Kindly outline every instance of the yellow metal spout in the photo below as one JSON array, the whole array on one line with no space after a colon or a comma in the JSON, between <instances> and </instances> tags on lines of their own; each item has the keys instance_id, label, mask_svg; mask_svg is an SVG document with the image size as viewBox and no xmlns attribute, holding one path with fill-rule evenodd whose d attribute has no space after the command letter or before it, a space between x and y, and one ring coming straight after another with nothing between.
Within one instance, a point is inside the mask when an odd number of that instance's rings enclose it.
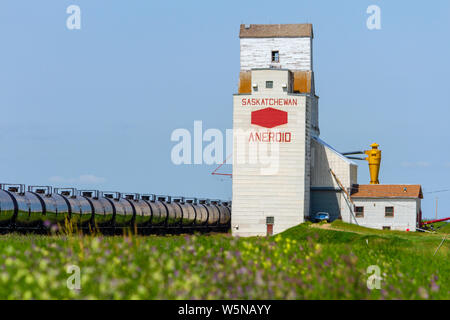
<instances>
[{"instance_id":1,"label":"yellow metal spout","mask_svg":"<svg viewBox=\"0 0 450 320\"><path fill-rule=\"evenodd\" d=\"M369 164L369 168L370 174L371 179L370 184L380 184L378 179L381 160L381 150L378 149L379 145L375 143L371 145L372 149L364 152L368 157L364 160L367 160Z\"/></svg>"}]
</instances>

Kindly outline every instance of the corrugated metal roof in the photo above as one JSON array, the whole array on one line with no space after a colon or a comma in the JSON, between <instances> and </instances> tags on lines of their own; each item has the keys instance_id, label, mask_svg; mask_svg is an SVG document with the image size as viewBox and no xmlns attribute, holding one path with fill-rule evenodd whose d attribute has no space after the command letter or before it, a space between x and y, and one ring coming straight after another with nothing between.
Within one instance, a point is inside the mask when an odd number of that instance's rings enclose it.
<instances>
[{"instance_id":1,"label":"corrugated metal roof","mask_svg":"<svg viewBox=\"0 0 450 320\"><path fill-rule=\"evenodd\" d=\"M355 162L350 159L349 159L343 155L330 145L325 142L318 137L314 136L310 137L315 140L320 144L321 144L330 150L334 153L340 158L349 164L355 165L356 166L357 164Z\"/></svg>"},{"instance_id":2,"label":"corrugated metal roof","mask_svg":"<svg viewBox=\"0 0 450 320\"><path fill-rule=\"evenodd\" d=\"M240 38L266 38L289 37L295 38L298 37L308 37L313 38L313 31L312 24L253 24L249 25L241 24L240 29Z\"/></svg>"},{"instance_id":3,"label":"corrugated metal roof","mask_svg":"<svg viewBox=\"0 0 450 320\"><path fill-rule=\"evenodd\" d=\"M383 185L354 185L352 188L351 197L354 198L411 198L416 199L418 198L423 199L421 185Z\"/></svg>"}]
</instances>

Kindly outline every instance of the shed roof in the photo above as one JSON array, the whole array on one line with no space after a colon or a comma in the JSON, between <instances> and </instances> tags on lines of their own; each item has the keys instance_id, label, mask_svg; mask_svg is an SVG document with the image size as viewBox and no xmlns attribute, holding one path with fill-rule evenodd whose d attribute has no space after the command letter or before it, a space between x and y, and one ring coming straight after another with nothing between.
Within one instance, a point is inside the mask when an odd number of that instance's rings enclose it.
<instances>
[{"instance_id":1,"label":"shed roof","mask_svg":"<svg viewBox=\"0 0 450 320\"><path fill-rule=\"evenodd\" d=\"M301 37L308 37L313 38L313 31L312 24L253 24L249 25L241 24L240 27L240 38L281 38L290 37L294 38Z\"/></svg>"},{"instance_id":2,"label":"shed roof","mask_svg":"<svg viewBox=\"0 0 450 320\"><path fill-rule=\"evenodd\" d=\"M423 199L423 195L421 185L383 185L354 185L352 188L351 197L354 198L402 198Z\"/></svg>"}]
</instances>

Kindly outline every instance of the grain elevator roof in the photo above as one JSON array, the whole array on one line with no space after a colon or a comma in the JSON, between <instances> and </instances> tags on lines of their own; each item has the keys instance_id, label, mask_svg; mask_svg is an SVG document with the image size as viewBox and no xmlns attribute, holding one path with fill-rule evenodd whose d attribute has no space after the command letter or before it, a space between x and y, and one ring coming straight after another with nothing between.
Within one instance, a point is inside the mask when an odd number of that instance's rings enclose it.
<instances>
[{"instance_id":1,"label":"grain elevator roof","mask_svg":"<svg viewBox=\"0 0 450 320\"><path fill-rule=\"evenodd\" d=\"M302 37L308 37L313 38L313 31L312 24L253 24L249 25L241 24L240 29L240 38L282 38L289 37L293 38Z\"/></svg>"}]
</instances>

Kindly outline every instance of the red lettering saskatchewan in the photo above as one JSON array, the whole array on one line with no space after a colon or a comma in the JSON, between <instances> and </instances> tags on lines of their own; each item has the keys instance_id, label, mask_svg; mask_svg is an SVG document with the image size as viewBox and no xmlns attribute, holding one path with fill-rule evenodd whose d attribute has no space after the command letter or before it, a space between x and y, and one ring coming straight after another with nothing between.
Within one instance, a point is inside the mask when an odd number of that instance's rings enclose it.
<instances>
[{"instance_id":1,"label":"red lettering saskatchewan","mask_svg":"<svg viewBox=\"0 0 450 320\"><path fill-rule=\"evenodd\" d=\"M296 106L298 105L298 101L297 99L285 98L243 98L241 102L242 102L242 106Z\"/></svg>"}]
</instances>

